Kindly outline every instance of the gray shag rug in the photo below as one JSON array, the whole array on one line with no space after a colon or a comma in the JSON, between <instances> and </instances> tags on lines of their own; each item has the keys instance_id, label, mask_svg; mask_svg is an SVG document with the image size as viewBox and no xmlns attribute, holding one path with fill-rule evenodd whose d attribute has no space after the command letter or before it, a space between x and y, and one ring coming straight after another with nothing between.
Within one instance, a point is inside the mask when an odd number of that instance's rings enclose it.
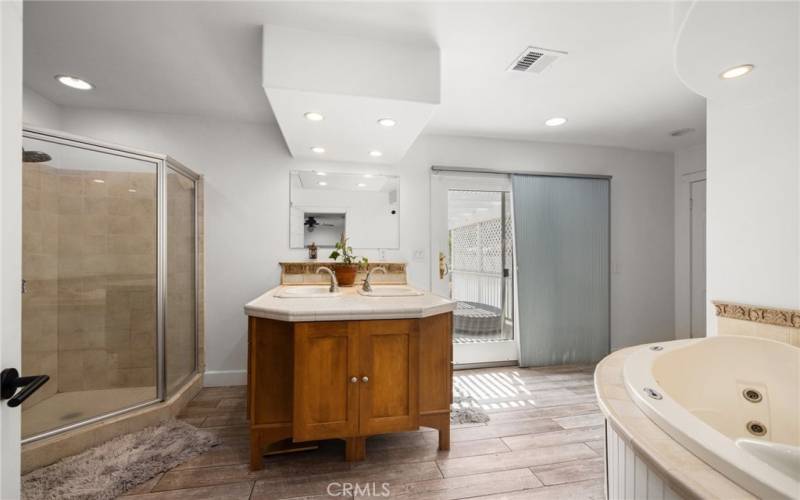
<instances>
[{"instance_id":1,"label":"gray shag rug","mask_svg":"<svg viewBox=\"0 0 800 500\"><path fill-rule=\"evenodd\" d=\"M27 500L100 500L113 499L158 474L174 467L206 451L219 443L219 438L214 434L197 428L187 423L173 419L152 427L117 437L100 445L22 476L22 499Z\"/></svg>"},{"instance_id":2,"label":"gray shag rug","mask_svg":"<svg viewBox=\"0 0 800 500\"><path fill-rule=\"evenodd\" d=\"M489 416L475 400L473 397L458 390L455 390L451 407L450 420L451 424L478 423L485 423L490 420Z\"/></svg>"}]
</instances>

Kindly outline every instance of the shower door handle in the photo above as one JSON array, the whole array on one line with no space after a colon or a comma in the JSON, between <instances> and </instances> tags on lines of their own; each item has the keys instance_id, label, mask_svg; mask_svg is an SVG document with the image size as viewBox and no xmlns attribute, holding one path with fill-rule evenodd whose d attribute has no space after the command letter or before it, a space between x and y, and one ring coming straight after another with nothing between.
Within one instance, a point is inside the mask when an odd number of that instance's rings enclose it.
<instances>
[{"instance_id":1,"label":"shower door handle","mask_svg":"<svg viewBox=\"0 0 800 500\"><path fill-rule=\"evenodd\" d=\"M0 399L4 400L8 399L8 407L16 407L20 405L29 397L49 380L49 375L40 375L21 377L15 368L9 368L0 372ZM18 388L23 388L20 392L16 394Z\"/></svg>"}]
</instances>

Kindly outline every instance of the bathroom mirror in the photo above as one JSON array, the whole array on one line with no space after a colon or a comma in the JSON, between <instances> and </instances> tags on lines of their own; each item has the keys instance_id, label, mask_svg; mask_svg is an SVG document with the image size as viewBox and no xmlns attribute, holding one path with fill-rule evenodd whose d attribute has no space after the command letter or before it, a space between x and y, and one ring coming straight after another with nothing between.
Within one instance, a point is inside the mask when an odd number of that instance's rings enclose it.
<instances>
[{"instance_id":1,"label":"bathroom mirror","mask_svg":"<svg viewBox=\"0 0 800 500\"><path fill-rule=\"evenodd\" d=\"M290 183L290 244L291 248L304 248L313 243L322 248L332 248L344 232L349 239L350 246L361 249L395 249L399 247L399 177L371 174L337 173L318 171L292 171Z\"/></svg>"}]
</instances>

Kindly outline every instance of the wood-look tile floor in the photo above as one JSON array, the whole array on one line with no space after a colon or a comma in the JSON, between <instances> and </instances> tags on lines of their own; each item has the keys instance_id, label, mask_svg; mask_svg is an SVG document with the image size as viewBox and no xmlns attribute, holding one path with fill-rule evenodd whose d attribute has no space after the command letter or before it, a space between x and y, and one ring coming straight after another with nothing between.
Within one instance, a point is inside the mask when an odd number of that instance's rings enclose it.
<instances>
[{"instance_id":1,"label":"wood-look tile floor","mask_svg":"<svg viewBox=\"0 0 800 500\"><path fill-rule=\"evenodd\" d=\"M359 463L345 463L343 441L322 441L318 450L266 457L263 471L250 472L244 387L204 388L179 417L197 426L218 432L223 444L178 467L156 477L128 493L128 500L220 499L228 500L251 499L255 500L353 498L352 494L342 494L342 484L358 485L363 490L354 498L369 498L362 488L369 488L373 498L380 498L386 482L390 498L415 499L600 499L604 497L603 474L604 423L594 396L591 366L561 366L529 369L510 367L455 372L455 388L469 393L490 413L491 421L486 424L453 425L450 451L437 451L437 432L427 429L406 433L375 436L367 440L367 460Z\"/></svg>"}]
</instances>

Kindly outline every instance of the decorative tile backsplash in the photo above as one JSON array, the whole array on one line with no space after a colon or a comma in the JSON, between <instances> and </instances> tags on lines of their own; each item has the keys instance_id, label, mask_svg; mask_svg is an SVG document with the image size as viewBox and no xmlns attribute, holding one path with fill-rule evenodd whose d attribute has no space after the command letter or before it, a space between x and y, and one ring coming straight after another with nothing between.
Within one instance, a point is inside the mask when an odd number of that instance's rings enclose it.
<instances>
[{"instance_id":1,"label":"decorative tile backsplash","mask_svg":"<svg viewBox=\"0 0 800 500\"><path fill-rule=\"evenodd\" d=\"M321 267L333 267L335 263L328 261L295 261L293 262L280 262L281 270L281 285L290 285L327 284L330 280L327 274L316 272ZM387 273L373 273L371 277L371 283L401 285L407 284L406 271L406 264L402 262L371 262L365 266L360 266L356 279L355 284L362 284L368 270L378 267L386 268Z\"/></svg>"},{"instance_id":2,"label":"decorative tile backsplash","mask_svg":"<svg viewBox=\"0 0 800 500\"><path fill-rule=\"evenodd\" d=\"M787 343L800 347L800 310L783 309L713 301L718 319L718 334L723 335L739 335L760 337Z\"/></svg>"},{"instance_id":3,"label":"decorative tile backsplash","mask_svg":"<svg viewBox=\"0 0 800 500\"><path fill-rule=\"evenodd\" d=\"M791 310L722 302L718 301L713 301L718 316L736 319L745 320L774 325L781 326L787 326L795 328L800 328L800 310Z\"/></svg>"}]
</instances>

